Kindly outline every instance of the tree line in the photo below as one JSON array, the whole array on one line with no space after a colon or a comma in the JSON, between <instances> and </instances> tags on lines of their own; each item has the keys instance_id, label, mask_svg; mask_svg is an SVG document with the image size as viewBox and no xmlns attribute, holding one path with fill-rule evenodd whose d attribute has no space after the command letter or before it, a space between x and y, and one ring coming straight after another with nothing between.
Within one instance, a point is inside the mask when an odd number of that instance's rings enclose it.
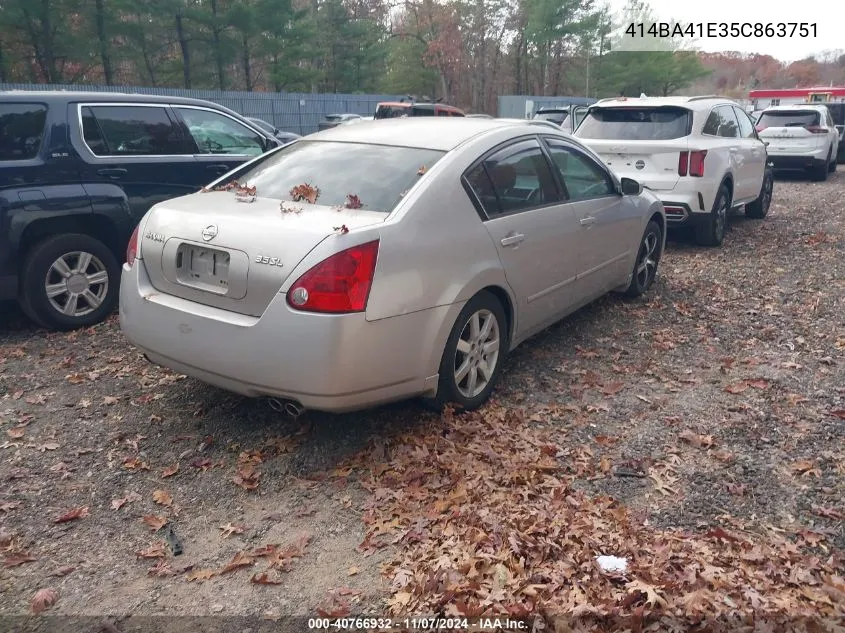
<instances>
[{"instance_id":1,"label":"tree line","mask_svg":"<svg viewBox=\"0 0 845 633\"><path fill-rule=\"evenodd\" d=\"M692 87L705 87L717 76L722 91L753 82L754 63L741 78L731 75L731 87L722 66L738 67L734 61L677 49L630 54L613 50L616 20L601 0L0 0L0 82L136 85L203 89L407 94L434 97L476 111L494 112L499 94L611 96L615 95L670 94ZM622 20L650 21L650 9L642 0L629 0ZM788 68L773 60L779 69L763 63L766 72L789 76ZM842 58L817 63L839 68Z\"/></svg>"}]
</instances>

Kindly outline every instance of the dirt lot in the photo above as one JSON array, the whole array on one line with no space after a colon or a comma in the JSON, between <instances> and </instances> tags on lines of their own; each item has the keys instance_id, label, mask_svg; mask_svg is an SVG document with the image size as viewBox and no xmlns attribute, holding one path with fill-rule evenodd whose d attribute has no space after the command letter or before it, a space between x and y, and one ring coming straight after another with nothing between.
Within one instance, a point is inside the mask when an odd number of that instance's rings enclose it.
<instances>
[{"instance_id":1,"label":"dirt lot","mask_svg":"<svg viewBox=\"0 0 845 633\"><path fill-rule=\"evenodd\" d=\"M772 211L764 222L736 218L722 250L703 249L682 240L670 242L654 292L643 300L604 299L552 328L511 355L494 403L475 415L434 417L414 402L347 416L308 414L295 421L274 412L265 401L245 400L148 364L122 338L116 320L72 334L49 334L33 328L11 307L0 315L0 528L0 614L28 613L37 591L51 614L244 614L273 619L290 614L565 613L631 616L665 613L692 618L726 612L844 614L845 587L845 173L823 183L778 179ZM628 557L627 573L602 573L593 560L600 553ZM166 536L171 526L184 552L174 557Z\"/></svg>"}]
</instances>

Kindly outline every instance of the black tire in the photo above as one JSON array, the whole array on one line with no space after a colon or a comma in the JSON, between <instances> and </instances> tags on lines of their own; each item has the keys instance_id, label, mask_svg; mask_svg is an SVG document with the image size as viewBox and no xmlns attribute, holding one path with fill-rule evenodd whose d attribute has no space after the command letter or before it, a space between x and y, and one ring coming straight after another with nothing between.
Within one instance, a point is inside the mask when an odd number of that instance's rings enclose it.
<instances>
[{"instance_id":1,"label":"black tire","mask_svg":"<svg viewBox=\"0 0 845 633\"><path fill-rule=\"evenodd\" d=\"M628 288L623 292L626 296L634 298L639 297L646 293L654 281L662 254L663 235L659 225L651 220L647 225L640 243L632 274L632 278Z\"/></svg>"},{"instance_id":2,"label":"black tire","mask_svg":"<svg viewBox=\"0 0 845 633\"><path fill-rule=\"evenodd\" d=\"M835 173L837 168L837 160L836 158L832 158L829 164L829 168L828 169L829 173Z\"/></svg>"},{"instance_id":3,"label":"black tire","mask_svg":"<svg viewBox=\"0 0 845 633\"><path fill-rule=\"evenodd\" d=\"M829 154L827 159L818 163L812 170L813 181L814 180L818 182L823 182L827 180L829 172L829 168L830 154Z\"/></svg>"},{"instance_id":4,"label":"black tire","mask_svg":"<svg viewBox=\"0 0 845 633\"><path fill-rule=\"evenodd\" d=\"M713 208L707 218L702 220L695 228L695 234L696 240L700 245L713 247L720 246L723 242L726 231L728 219L728 213L731 201L728 187L723 182L714 201Z\"/></svg>"},{"instance_id":5,"label":"black tire","mask_svg":"<svg viewBox=\"0 0 845 633\"><path fill-rule=\"evenodd\" d=\"M765 173L760 193L757 199L750 203L746 204L745 209L745 215L750 218L760 219L765 218L768 213L771 203L773 192L774 179L772 171L767 169Z\"/></svg>"},{"instance_id":6,"label":"black tire","mask_svg":"<svg viewBox=\"0 0 845 633\"><path fill-rule=\"evenodd\" d=\"M39 325L51 329L65 331L93 325L102 321L116 308L119 295L120 265L114 255L106 245L91 236L80 234L65 234L48 237L31 248L25 258L21 288L20 304L24 312ZM65 282L53 266L60 258L75 265ZM48 297L47 284L51 281L57 288L64 282L65 290L54 297L55 303ZM85 261L80 258L81 253L92 256L83 274L75 270ZM73 314L62 313L60 307L67 306L70 311L75 306ZM73 294L77 295L76 303L71 304ZM101 301L97 306L95 300Z\"/></svg>"},{"instance_id":7,"label":"black tire","mask_svg":"<svg viewBox=\"0 0 845 633\"><path fill-rule=\"evenodd\" d=\"M499 300L491 292L481 291L466 304L458 317L448 338L440 364L438 390L436 397L425 402L435 410L441 410L445 404L452 404L457 409L468 411L474 410L486 402L495 387L502 370L509 343L509 327L504 310ZM466 393L468 384L461 387L465 380L456 381L456 374L459 357L458 344L465 329L470 327L470 320L474 315L485 312L493 316L498 333L498 353L490 376L483 389L471 396ZM470 353L483 353L480 348L473 348ZM482 375L476 368L476 376ZM463 360L472 361L464 356ZM469 373L464 379L469 379ZM483 355L478 357L483 360Z\"/></svg>"}]
</instances>

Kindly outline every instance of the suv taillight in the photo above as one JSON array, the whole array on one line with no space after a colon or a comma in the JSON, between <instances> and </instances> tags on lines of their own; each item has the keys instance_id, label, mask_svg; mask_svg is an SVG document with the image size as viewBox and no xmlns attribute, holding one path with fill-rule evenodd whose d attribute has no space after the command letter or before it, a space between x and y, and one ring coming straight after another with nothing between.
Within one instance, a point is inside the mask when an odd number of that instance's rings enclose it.
<instances>
[{"instance_id":1,"label":"suv taillight","mask_svg":"<svg viewBox=\"0 0 845 633\"><path fill-rule=\"evenodd\" d=\"M287 294L287 302L294 309L304 311L330 313L345 313L365 311L374 274L380 241L376 240L371 242L352 247L333 255L314 266L300 277L290 288Z\"/></svg>"},{"instance_id":2,"label":"suv taillight","mask_svg":"<svg viewBox=\"0 0 845 633\"><path fill-rule=\"evenodd\" d=\"M126 252L126 263L131 267L132 267L137 257L138 247L138 237L139 227L136 226L130 238Z\"/></svg>"},{"instance_id":3,"label":"suv taillight","mask_svg":"<svg viewBox=\"0 0 845 633\"><path fill-rule=\"evenodd\" d=\"M697 151L681 152L679 157L678 172L680 176L704 177L704 160L708 150L699 150Z\"/></svg>"},{"instance_id":4,"label":"suv taillight","mask_svg":"<svg viewBox=\"0 0 845 633\"><path fill-rule=\"evenodd\" d=\"M822 127L818 126L806 126L805 129L811 133L816 134L825 134L828 132L827 128Z\"/></svg>"}]
</instances>

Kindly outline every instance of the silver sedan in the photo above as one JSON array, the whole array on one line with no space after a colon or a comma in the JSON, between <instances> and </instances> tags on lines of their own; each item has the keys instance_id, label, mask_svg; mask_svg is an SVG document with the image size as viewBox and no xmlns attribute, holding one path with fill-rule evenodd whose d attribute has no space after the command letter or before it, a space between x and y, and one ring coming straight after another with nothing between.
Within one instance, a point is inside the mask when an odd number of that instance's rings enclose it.
<instances>
[{"instance_id":1,"label":"silver sedan","mask_svg":"<svg viewBox=\"0 0 845 633\"><path fill-rule=\"evenodd\" d=\"M665 244L665 214L658 199L631 179L618 180L587 147L558 130L521 122L469 118L441 119L420 117L341 126L304 138L257 158L195 194L159 203L147 213L129 244L120 293L120 322L125 335L153 362L243 395L272 397L287 403L289 412L310 409L343 412L416 396L473 410L489 399L508 352L536 333L611 290L638 297L652 285Z\"/></svg>"}]
</instances>

